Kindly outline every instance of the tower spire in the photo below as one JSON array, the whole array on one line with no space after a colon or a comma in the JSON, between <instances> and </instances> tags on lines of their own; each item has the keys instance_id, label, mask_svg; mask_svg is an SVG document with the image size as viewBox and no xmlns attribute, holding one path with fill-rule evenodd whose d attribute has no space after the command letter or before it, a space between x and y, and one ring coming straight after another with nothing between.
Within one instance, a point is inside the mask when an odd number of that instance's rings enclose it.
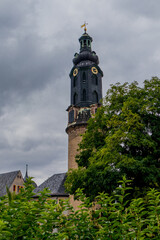
<instances>
[{"instance_id":1,"label":"tower spire","mask_svg":"<svg viewBox=\"0 0 160 240\"><path fill-rule=\"evenodd\" d=\"M86 130L87 122L92 115L96 112L97 108L101 105L100 101L102 98L102 81L103 73L99 66L99 61L98 57L94 51L92 51L91 45L92 41L92 37L86 32L86 27L87 23L86 22L80 27L84 27L84 32L79 39L80 45L80 52L75 54L73 60L73 66L71 70L69 75L71 80L71 100L70 105L67 109L68 113L68 124L66 130L68 137L68 169L77 168L77 164L75 160L75 156L76 156L78 152L77 150L83 134Z\"/></svg>"},{"instance_id":2,"label":"tower spire","mask_svg":"<svg viewBox=\"0 0 160 240\"><path fill-rule=\"evenodd\" d=\"M26 173L24 179L25 183L28 178L29 178L28 173L28 164L26 164Z\"/></svg>"}]
</instances>

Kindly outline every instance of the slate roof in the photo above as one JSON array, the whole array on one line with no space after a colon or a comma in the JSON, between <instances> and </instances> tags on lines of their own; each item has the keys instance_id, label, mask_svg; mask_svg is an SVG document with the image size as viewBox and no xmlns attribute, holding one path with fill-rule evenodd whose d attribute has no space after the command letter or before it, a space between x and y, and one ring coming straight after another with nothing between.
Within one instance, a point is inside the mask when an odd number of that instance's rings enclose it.
<instances>
[{"instance_id":1,"label":"slate roof","mask_svg":"<svg viewBox=\"0 0 160 240\"><path fill-rule=\"evenodd\" d=\"M17 175L20 171L19 169L18 171L16 171L5 173L0 174L0 197L6 195L7 191L6 193L6 187L7 185L9 189Z\"/></svg>"},{"instance_id":2,"label":"slate roof","mask_svg":"<svg viewBox=\"0 0 160 240\"><path fill-rule=\"evenodd\" d=\"M37 193L41 191L45 188L47 188L51 191L51 195L58 196L64 196L68 197L69 195L69 194L65 192L65 188L64 185L66 177L66 173L61 173L59 174L55 174L53 175L45 181L35 189L34 190L35 193Z\"/></svg>"}]
</instances>

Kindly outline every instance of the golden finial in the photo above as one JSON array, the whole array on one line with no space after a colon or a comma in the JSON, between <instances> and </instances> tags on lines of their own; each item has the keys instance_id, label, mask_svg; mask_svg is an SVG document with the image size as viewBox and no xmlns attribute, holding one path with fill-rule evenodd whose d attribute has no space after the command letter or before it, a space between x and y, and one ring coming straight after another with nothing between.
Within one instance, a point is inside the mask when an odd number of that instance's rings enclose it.
<instances>
[{"instance_id":1,"label":"golden finial","mask_svg":"<svg viewBox=\"0 0 160 240\"><path fill-rule=\"evenodd\" d=\"M84 22L84 23L82 26L81 24L81 28L85 27L84 28L85 34L87 30L86 25L88 25L88 23Z\"/></svg>"}]
</instances>

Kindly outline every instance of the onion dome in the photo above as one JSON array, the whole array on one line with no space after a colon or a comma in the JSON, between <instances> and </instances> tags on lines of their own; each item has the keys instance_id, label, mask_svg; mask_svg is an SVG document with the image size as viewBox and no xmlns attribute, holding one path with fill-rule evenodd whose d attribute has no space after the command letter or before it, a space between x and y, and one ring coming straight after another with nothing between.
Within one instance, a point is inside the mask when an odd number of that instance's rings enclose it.
<instances>
[{"instance_id":1,"label":"onion dome","mask_svg":"<svg viewBox=\"0 0 160 240\"><path fill-rule=\"evenodd\" d=\"M91 37L85 32L79 39L80 45L80 51L79 55L77 52L74 56L73 63L75 65L81 66L85 65L83 63L84 61L86 66L87 65L97 64L97 65L99 64L99 60L98 57L95 52L91 50L91 42L93 41Z\"/></svg>"}]
</instances>

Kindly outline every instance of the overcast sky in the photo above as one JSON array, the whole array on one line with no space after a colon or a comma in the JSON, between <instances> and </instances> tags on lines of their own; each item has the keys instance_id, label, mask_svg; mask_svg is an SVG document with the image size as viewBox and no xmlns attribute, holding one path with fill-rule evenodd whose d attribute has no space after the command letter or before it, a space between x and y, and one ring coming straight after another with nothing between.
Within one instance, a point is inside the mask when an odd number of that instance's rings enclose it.
<instances>
[{"instance_id":1,"label":"overcast sky","mask_svg":"<svg viewBox=\"0 0 160 240\"><path fill-rule=\"evenodd\" d=\"M93 38L92 49L96 52L99 57L100 63L99 65L104 73L103 82L103 96L110 85L120 81L120 83L138 81L141 86L145 79L151 79L152 76L160 76L160 0L85 0L0 0L0 164L1 168L0 173L17 170L21 170L24 176L25 170L25 165L29 164L29 175L35 177L35 181L39 184L52 175L58 173L67 171L67 162L68 158L67 151L68 145L65 130L67 123L67 114L66 109L70 104L70 84L69 73L72 67L72 60L75 52L79 52L79 44L78 40L84 31L79 27L87 20L88 24L87 32Z\"/></svg>"}]
</instances>

